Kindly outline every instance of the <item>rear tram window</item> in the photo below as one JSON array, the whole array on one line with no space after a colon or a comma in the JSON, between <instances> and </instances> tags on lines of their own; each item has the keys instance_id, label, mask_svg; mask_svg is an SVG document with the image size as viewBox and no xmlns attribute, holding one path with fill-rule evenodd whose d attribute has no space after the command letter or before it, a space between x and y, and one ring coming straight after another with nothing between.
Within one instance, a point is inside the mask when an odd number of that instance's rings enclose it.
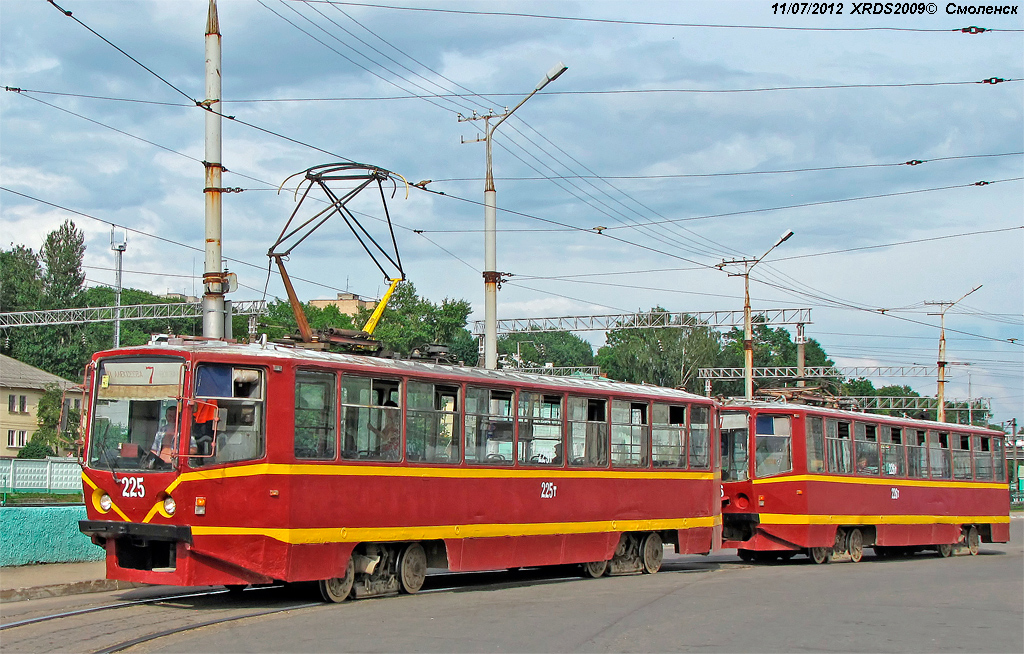
<instances>
[{"instance_id":1,"label":"rear tram window","mask_svg":"<svg viewBox=\"0 0 1024 654\"><path fill-rule=\"evenodd\" d=\"M648 404L641 403L613 400L612 405L611 458L613 467L647 467L647 447L648 435L647 418Z\"/></svg>"},{"instance_id":2,"label":"rear tram window","mask_svg":"<svg viewBox=\"0 0 1024 654\"><path fill-rule=\"evenodd\" d=\"M882 425L880 430L882 473L888 476L904 476L904 448L902 444L902 429L898 427L893 427Z\"/></svg>"},{"instance_id":3,"label":"rear tram window","mask_svg":"<svg viewBox=\"0 0 1024 654\"><path fill-rule=\"evenodd\" d=\"M557 395L547 395L525 391L519 392L518 447L518 459L521 464L540 465L564 465L564 453L562 441L562 397Z\"/></svg>"},{"instance_id":4,"label":"rear tram window","mask_svg":"<svg viewBox=\"0 0 1024 654\"><path fill-rule=\"evenodd\" d=\"M399 461L402 457L402 428L400 381L356 376L346 374L342 377L341 388L342 418L342 457L351 460Z\"/></svg>"},{"instance_id":5,"label":"rear tram window","mask_svg":"<svg viewBox=\"0 0 1024 654\"><path fill-rule=\"evenodd\" d=\"M460 462L459 445L461 441L459 430L461 423L458 400L459 390L456 386L437 385L424 382L411 381L407 383L406 453L408 461L441 462Z\"/></svg>"},{"instance_id":6,"label":"rear tram window","mask_svg":"<svg viewBox=\"0 0 1024 654\"><path fill-rule=\"evenodd\" d=\"M992 437L993 453L993 466L995 481L1004 482L1006 478L1006 464L1005 460L1003 439L1000 437Z\"/></svg>"},{"instance_id":7,"label":"rear tram window","mask_svg":"<svg viewBox=\"0 0 1024 654\"><path fill-rule=\"evenodd\" d=\"M828 458L828 468L830 472L843 473L849 473L853 471L852 450L852 443L850 431L850 423L829 418L826 422L826 447Z\"/></svg>"},{"instance_id":8,"label":"rear tram window","mask_svg":"<svg viewBox=\"0 0 1024 654\"><path fill-rule=\"evenodd\" d=\"M806 432L805 436L807 455L807 468L808 472L824 472L824 454L825 450L824 441L824 421L821 417L809 416L806 421Z\"/></svg>"},{"instance_id":9,"label":"rear tram window","mask_svg":"<svg viewBox=\"0 0 1024 654\"><path fill-rule=\"evenodd\" d=\"M686 407L661 404L655 403L653 407L652 418L652 452L653 466L658 467L686 468Z\"/></svg>"},{"instance_id":10,"label":"rear tram window","mask_svg":"<svg viewBox=\"0 0 1024 654\"><path fill-rule=\"evenodd\" d=\"M908 430L906 447L907 453L907 474L910 477L923 478L928 478L928 460L926 444L926 437L927 433L923 430Z\"/></svg>"},{"instance_id":11,"label":"rear tram window","mask_svg":"<svg viewBox=\"0 0 1024 654\"><path fill-rule=\"evenodd\" d=\"M759 478L768 477L792 471L791 444L791 417L787 415L757 414L755 421L755 476Z\"/></svg>"},{"instance_id":12,"label":"rear tram window","mask_svg":"<svg viewBox=\"0 0 1024 654\"><path fill-rule=\"evenodd\" d=\"M954 479L963 480L969 480L973 478L970 445L970 436L959 434L952 434L952 455L953 473Z\"/></svg>"},{"instance_id":13,"label":"rear tram window","mask_svg":"<svg viewBox=\"0 0 1024 654\"><path fill-rule=\"evenodd\" d=\"M711 468L710 427L710 406L695 405L691 407L690 424L690 440L689 463L691 469L707 469Z\"/></svg>"},{"instance_id":14,"label":"rear tram window","mask_svg":"<svg viewBox=\"0 0 1024 654\"><path fill-rule=\"evenodd\" d=\"M337 448L335 375L331 373L297 371L295 385L295 412L294 451L296 458L331 460L335 458Z\"/></svg>"},{"instance_id":15,"label":"rear tram window","mask_svg":"<svg viewBox=\"0 0 1024 654\"><path fill-rule=\"evenodd\" d=\"M196 407L193 411L192 437L196 442L196 456L190 460L193 465L205 465L263 458L265 447L263 420L264 402L263 371L222 365L201 365L197 368L195 387Z\"/></svg>"},{"instance_id":16,"label":"rear tram window","mask_svg":"<svg viewBox=\"0 0 1024 654\"><path fill-rule=\"evenodd\" d=\"M97 384L89 446L88 466L100 469L165 469L177 465L175 453L179 452L177 439L184 368L183 360L161 360L150 359L122 359L100 362L97 372Z\"/></svg>"},{"instance_id":17,"label":"rear tram window","mask_svg":"<svg viewBox=\"0 0 1024 654\"><path fill-rule=\"evenodd\" d=\"M975 477L979 480L992 480L993 476L991 441L989 437L983 436L974 436L974 447L973 454Z\"/></svg>"},{"instance_id":18,"label":"rear tram window","mask_svg":"<svg viewBox=\"0 0 1024 654\"><path fill-rule=\"evenodd\" d=\"M481 388L467 387L465 402L465 454L467 462L503 465L511 465L513 461L513 392Z\"/></svg>"},{"instance_id":19,"label":"rear tram window","mask_svg":"<svg viewBox=\"0 0 1024 654\"><path fill-rule=\"evenodd\" d=\"M873 425L858 422L854 423L856 459L856 473L866 475L879 475L879 446L877 440L877 427Z\"/></svg>"},{"instance_id":20,"label":"rear tram window","mask_svg":"<svg viewBox=\"0 0 1024 654\"><path fill-rule=\"evenodd\" d=\"M933 431L929 433L929 458L931 478L936 479L947 479L951 478L951 466L949 446L949 434L944 432L935 432Z\"/></svg>"},{"instance_id":21,"label":"rear tram window","mask_svg":"<svg viewBox=\"0 0 1024 654\"><path fill-rule=\"evenodd\" d=\"M570 450L570 465L578 466L604 467L608 465L608 445L609 441L607 407L607 401L603 400L575 397L568 397L568 407Z\"/></svg>"}]
</instances>

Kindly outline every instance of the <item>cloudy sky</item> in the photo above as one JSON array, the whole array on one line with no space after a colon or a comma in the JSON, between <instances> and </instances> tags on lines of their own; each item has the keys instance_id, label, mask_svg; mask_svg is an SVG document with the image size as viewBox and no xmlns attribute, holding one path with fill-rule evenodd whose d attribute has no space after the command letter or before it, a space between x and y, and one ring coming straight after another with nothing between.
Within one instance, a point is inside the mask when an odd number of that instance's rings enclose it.
<instances>
[{"instance_id":1,"label":"cloudy sky","mask_svg":"<svg viewBox=\"0 0 1024 654\"><path fill-rule=\"evenodd\" d=\"M971 365L952 367L947 396L989 396L999 421L1024 415L1024 336L1024 37L1024 17L950 15L944 2L934 14L863 16L843 2L843 16L776 15L771 2L401 2L396 5L279 0L220 0L224 112L248 124L224 121L224 186L246 190L224 197L224 255L242 285L234 299L284 296L277 275L267 276L267 253L295 205L292 194L275 192L289 174L344 159L380 166L445 195L401 188L388 203L407 276L430 299L466 298L482 318L484 150L477 124L457 117L515 106L557 61L569 70L515 113L496 133L494 159L499 214L498 269L514 275L499 293L499 318L620 313L658 306L677 311L742 309L742 281L713 267L724 259L760 256L788 229L796 234L755 268L750 280L753 307L812 307L814 322L807 329L841 365L935 364L939 328L929 301L949 301L982 287L947 313L949 360ZM72 19L44 0L5 0L0 6L0 84L24 90L0 94L0 241L38 248L45 234L70 216L86 233L89 284L113 284L110 223L130 227L124 283L153 291L202 294L204 112L192 102L203 99L205 1L57 1ZM384 277L336 218L294 252L289 265L302 299L327 298L342 290L378 297ZM352 204L371 233L387 240L379 199L365 193ZM919 378L895 381L934 395L935 380ZM958 30L972 25L994 30L972 35ZM149 73L98 35L151 69Z\"/></svg>"}]
</instances>

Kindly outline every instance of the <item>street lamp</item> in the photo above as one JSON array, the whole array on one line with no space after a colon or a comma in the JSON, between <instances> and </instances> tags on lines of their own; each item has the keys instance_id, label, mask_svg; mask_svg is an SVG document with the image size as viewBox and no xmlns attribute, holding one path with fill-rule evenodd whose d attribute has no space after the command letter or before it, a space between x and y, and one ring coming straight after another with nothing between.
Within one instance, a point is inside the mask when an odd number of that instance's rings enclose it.
<instances>
[{"instance_id":1,"label":"street lamp","mask_svg":"<svg viewBox=\"0 0 1024 654\"><path fill-rule=\"evenodd\" d=\"M794 235L793 230L787 230L778 240L775 244L759 257L752 259L742 259L724 260L715 266L721 270L730 265L743 265L743 272L729 273L729 276L744 276L744 362L745 399L752 400L753 389L752 378L753 360L752 327L749 287L749 275L751 270L773 250Z\"/></svg>"},{"instance_id":2,"label":"street lamp","mask_svg":"<svg viewBox=\"0 0 1024 654\"><path fill-rule=\"evenodd\" d=\"M939 354L937 363L938 369L937 394L937 421L945 423L944 391L945 387L946 347L944 325L945 313L955 305L982 287L982 285L978 285L953 302L944 301L924 302L929 306L938 306L940 309L938 313L931 313L927 315L940 315L940 329Z\"/></svg>"},{"instance_id":3,"label":"street lamp","mask_svg":"<svg viewBox=\"0 0 1024 654\"><path fill-rule=\"evenodd\" d=\"M475 114L470 117L458 116L458 122L484 120L484 137L469 141L463 140L462 143L485 142L486 171L484 196L485 212L484 220L485 244L485 268L483 272L485 296L484 354L485 368L494 370L497 366L497 319L496 315L497 289L500 282L500 273L496 271L496 193L494 185L492 169L492 137L495 130L510 116L530 98L564 73L568 68L560 62L548 71L535 88L512 109L500 114L490 112L484 116ZM493 125L489 125L492 118L498 119Z\"/></svg>"}]
</instances>

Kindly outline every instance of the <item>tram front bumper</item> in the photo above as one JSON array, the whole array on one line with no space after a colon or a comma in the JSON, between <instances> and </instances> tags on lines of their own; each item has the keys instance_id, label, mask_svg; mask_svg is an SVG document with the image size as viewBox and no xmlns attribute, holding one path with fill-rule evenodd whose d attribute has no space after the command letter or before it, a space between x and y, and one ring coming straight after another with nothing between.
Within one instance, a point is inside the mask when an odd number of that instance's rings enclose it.
<instances>
[{"instance_id":1,"label":"tram front bumper","mask_svg":"<svg viewBox=\"0 0 1024 654\"><path fill-rule=\"evenodd\" d=\"M93 541L101 545L108 539L133 538L142 541L159 541L192 543L192 536L190 527L186 526L137 523L110 521L80 520L79 527L81 532L92 537Z\"/></svg>"}]
</instances>

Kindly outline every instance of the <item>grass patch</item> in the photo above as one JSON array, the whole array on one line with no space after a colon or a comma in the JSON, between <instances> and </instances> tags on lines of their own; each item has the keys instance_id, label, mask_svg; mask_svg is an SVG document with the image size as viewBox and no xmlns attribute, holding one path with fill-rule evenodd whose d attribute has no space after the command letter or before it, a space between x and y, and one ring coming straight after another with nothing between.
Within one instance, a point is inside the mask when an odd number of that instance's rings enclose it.
<instances>
[{"instance_id":1,"label":"grass patch","mask_svg":"<svg viewBox=\"0 0 1024 654\"><path fill-rule=\"evenodd\" d=\"M53 494L55 493L10 492L2 494L5 506L9 506L21 504L79 504L83 503L83 492Z\"/></svg>"}]
</instances>

